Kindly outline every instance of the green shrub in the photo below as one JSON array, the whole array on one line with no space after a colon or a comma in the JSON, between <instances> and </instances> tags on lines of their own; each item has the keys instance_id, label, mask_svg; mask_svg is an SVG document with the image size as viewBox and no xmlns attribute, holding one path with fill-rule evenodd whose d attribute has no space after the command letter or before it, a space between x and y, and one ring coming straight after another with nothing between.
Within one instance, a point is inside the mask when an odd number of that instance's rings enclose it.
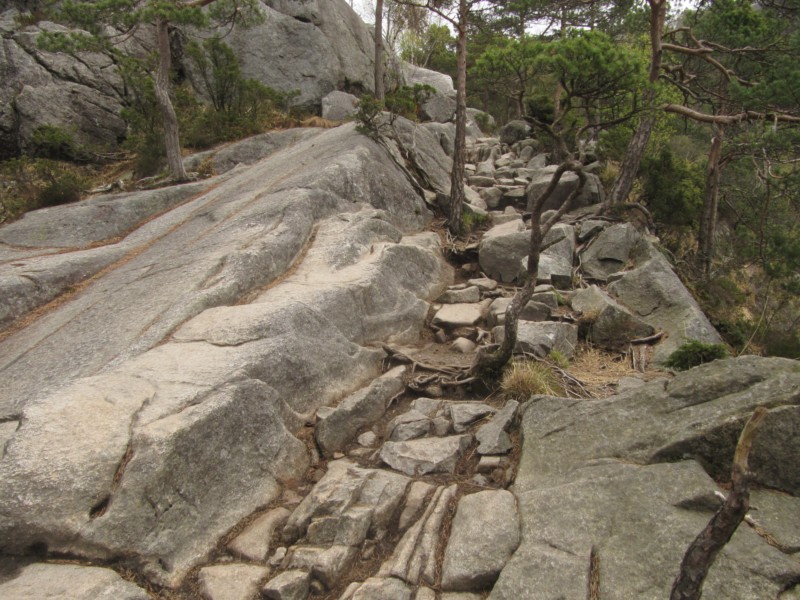
<instances>
[{"instance_id":1,"label":"green shrub","mask_svg":"<svg viewBox=\"0 0 800 600\"><path fill-rule=\"evenodd\" d=\"M360 133L376 139L379 136L382 125L380 119L381 114L385 107L382 102L370 94L365 94L359 101L355 118L357 122L356 130Z\"/></svg>"},{"instance_id":2,"label":"green shrub","mask_svg":"<svg viewBox=\"0 0 800 600\"><path fill-rule=\"evenodd\" d=\"M0 163L0 186L0 223L7 222L16 219L26 212L34 209L77 201L87 188L86 179L81 175L80 167L63 162L27 157L21 157Z\"/></svg>"},{"instance_id":3,"label":"green shrub","mask_svg":"<svg viewBox=\"0 0 800 600\"><path fill-rule=\"evenodd\" d=\"M30 154L36 157L50 159L83 162L89 159L89 154L86 149L77 144L69 132L59 127L51 125L42 125L34 130L30 142Z\"/></svg>"},{"instance_id":4,"label":"green shrub","mask_svg":"<svg viewBox=\"0 0 800 600\"><path fill-rule=\"evenodd\" d=\"M492 119L491 115L485 112L480 112L475 114L474 119L482 133L489 134L493 133L494 128L492 125Z\"/></svg>"},{"instance_id":5,"label":"green shrub","mask_svg":"<svg viewBox=\"0 0 800 600\"><path fill-rule=\"evenodd\" d=\"M665 363L665 366L678 370L686 370L702 364L710 362L717 359L726 358L729 354L727 348L721 344L708 344L696 340L692 340L682 345L674 352L670 356Z\"/></svg>"},{"instance_id":6,"label":"green shrub","mask_svg":"<svg viewBox=\"0 0 800 600\"><path fill-rule=\"evenodd\" d=\"M696 227L699 217L705 182L705 176L702 164L692 163L685 159L675 156L668 147L663 147L658 157L645 157L640 170L644 180L644 195L647 205L656 221L669 226L684 227Z\"/></svg>"}]
</instances>

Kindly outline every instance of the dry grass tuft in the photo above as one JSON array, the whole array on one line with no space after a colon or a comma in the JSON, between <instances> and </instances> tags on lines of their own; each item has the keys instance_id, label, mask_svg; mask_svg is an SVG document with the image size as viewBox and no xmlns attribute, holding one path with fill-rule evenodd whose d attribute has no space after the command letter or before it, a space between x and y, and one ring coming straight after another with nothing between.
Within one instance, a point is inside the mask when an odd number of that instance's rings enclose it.
<instances>
[{"instance_id":1,"label":"dry grass tuft","mask_svg":"<svg viewBox=\"0 0 800 600\"><path fill-rule=\"evenodd\" d=\"M593 347L581 345L573 357L568 372L579 379L592 395L599 398L616 394L617 382L624 377L642 376L630 366L630 362L626 356L616 353L609 353Z\"/></svg>"},{"instance_id":2,"label":"dry grass tuft","mask_svg":"<svg viewBox=\"0 0 800 600\"><path fill-rule=\"evenodd\" d=\"M518 360L511 363L504 372L501 382L501 389L507 396L519 400L526 400L533 395L546 395L561 396L565 393L559 384L556 376L552 369L545 364L540 362L525 360Z\"/></svg>"}]
</instances>

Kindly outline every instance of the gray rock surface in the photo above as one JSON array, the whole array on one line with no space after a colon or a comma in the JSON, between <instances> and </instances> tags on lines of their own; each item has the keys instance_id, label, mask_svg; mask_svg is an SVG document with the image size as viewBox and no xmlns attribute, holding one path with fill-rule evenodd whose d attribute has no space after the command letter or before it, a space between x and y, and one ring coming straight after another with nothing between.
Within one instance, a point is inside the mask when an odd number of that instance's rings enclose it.
<instances>
[{"instance_id":1,"label":"gray rock surface","mask_svg":"<svg viewBox=\"0 0 800 600\"><path fill-rule=\"evenodd\" d=\"M257 565L237 564L221 564L202 568L197 577L204 597L210 600L249 600L258 592L261 580L269 574L269 568Z\"/></svg>"},{"instance_id":2,"label":"gray rock surface","mask_svg":"<svg viewBox=\"0 0 800 600\"><path fill-rule=\"evenodd\" d=\"M481 298L480 289L476 286L471 286L461 289L449 289L435 301L447 304L466 303L475 303L479 302Z\"/></svg>"},{"instance_id":3,"label":"gray rock surface","mask_svg":"<svg viewBox=\"0 0 800 600\"><path fill-rule=\"evenodd\" d=\"M552 322L533 322L520 320L518 323L517 342L514 349L514 353L527 353L546 358L551 351L556 350L568 358L572 356L576 348L578 339L578 331L577 326L568 323ZM504 338L505 331L503 327L495 327L492 332L496 343L501 343Z\"/></svg>"},{"instance_id":4,"label":"gray rock surface","mask_svg":"<svg viewBox=\"0 0 800 600\"><path fill-rule=\"evenodd\" d=\"M380 456L383 461L394 469L411 476L417 476L432 473L452 473L455 469L457 462L461 457L472 440L472 436L468 434L438 438L425 438L399 442L387 441L380 452Z\"/></svg>"},{"instance_id":5,"label":"gray rock surface","mask_svg":"<svg viewBox=\"0 0 800 600\"><path fill-rule=\"evenodd\" d=\"M626 351L631 340L646 337L655 334L655 328L635 316L627 309L619 304L595 285L575 293L572 299L572 308L581 311L588 322L587 340L596 345L614 351Z\"/></svg>"},{"instance_id":6,"label":"gray rock surface","mask_svg":"<svg viewBox=\"0 0 800 600\"><path fill-rule=\"evenodd\" d=\"M556 210L560 208L569 196L578 186L579 178L574 172L565 172L558 183L554 192L543 205L543 210ZM587 177L587 181L582 191L572 202L570 210L579 208L602 202L604 198L602 185L597 175L589 173ZM555 170L555 165L542 170L540 175L533 177L527 188L528 206L528 211L534 199L544 192L549 185L552 178L552 174Z\"/></svg>"},{"instance_id":7,"label":"gray rock surface","mask_svg":"<svg viewBox=\"0 0 800 600\"><path fill-rule=\"evenodd\" d=\"M585 597L589 559L593 546L600 560L602 592L610 597L666 598L687 546L708 522L715 508L688 508L696 498L707 497L718 488L709 475L725 478L740 429L758 403L772 407L754 446L750 463L758 481L797 493L797 487L784 464L789 452L797 452L796 442L784 432L796 411L799 370L796 361L744 357L710 364L685 372L668 382L654 382L627 393L596 402L540 397L529 403L522 419L523 453L514 488L519 504L524 534L522 544L503 571L489 598L507 600L526 594L531 598ZM770 546L749 527L742 526L721 552L706 579L703 598L774 598L786 581L797 578L800 568L795 560ZM770 513L769 499L764 501L766 513Z\"/></svg>"},{"instance_id":8,"label":"gray rock surface","mask_svg":"<svg viewBox=\"0 0 800 600\"><path fill-rule=\"evenodd\" d=\"M309 464L305 445L293 436L320 406L338 401L377 376L382 352L359 346L374 340L413 340L420 331L430 299L441 293L443 268L434 254L418 244L401 244L402 231L424 222L427 212L405 177L373 142L344 125L272 155L257 167L236 172L213 190L147 223L126 237L127 259L53 311L0 343L0 371L7 382L0 400L2 419L13 422L22 413L22 424L7 443L0 464L0 501L4 508L0 526L3 552L19 552L36 542L53 550L101 560L124 553L155 581L173 585L233 527L279 494L278 481L297 478ZM370 201L388 210L364 209ZM281 285L266 287L281 276Z\"/></svg>"},{"instance_id":9,"label":"gray rock surface","mask_svg":"<svg viewBox=\"0 0 800 600\"><path fill-rule=\"evenodd\" d=\"M60 600L67 598L74 600L148 600L149 596L145 590L128 581L123 580L115 571L106 568L81 566L70 564L57 564L35 563L24 567L11 579L4 578L0 584L0 596L5 600L30 600L34 598L42 600Z\"/></svg>"},{"instance_id":10,"label":"gray rock surface","mask_svg":"<svg viewBox=\"0 0 800 600\"><path fill-rule=\"evenodd\" d=\"M460 303L456 304L445 304L435 314L433 320L433 324L447 329L474 325L478 323L482 317L483 311L482 305L478 303Z\"/></svg>"},{"instance_id":11,"label":"gray rock surface","mask_svg":"<svg viewBox=\"0 0 800 600\"><path fill-rule=\"evenodd\" d=\"M310 576L308 572L300 570L288 570L281 573L267 582L262 588L262 595L269 600L306 600L309 592Z\"/></svg>"},{"instance_id":12,"label":"gray rock surface","mask_svg":"<svg viewBox=\"0 0 800 600\"><path fill-rule=\"evenodd\" d=\"M636 266L618 280L609 285L608 290L618 298L623 298L626 306L646 323L667 333L667 337L656 346L653 358L654 363L662 363L685 342L693 340L714 344L722 343L722 339L703 313L699 306L672 269L666 258L648 241L641 241L634 250L633 257Z\"/></svg>"},{"instance_id":13,"label":"gray rock surface","mask_svg":"<svg viewBox=\"0 0 800 600\"><path fill-rule=\"evenodd\" d=\"M402 62L402 71L406 84L413 87L416 84L429 85L437 90L441 95L451 95L455 94L452 78L448 75L420 67L407 62Z\"/></svg>"},{"instance_id":14,"label":"gray rock surface","mask_svg":"<svg viewBox=\"0 0 800 600\"><path fill-rule=\"evenodd\" d=\"M509 145L528 138L531 133L531 127L527 122L520 120L513 120L499 128L498 135L501 143Z\"/></svg>"},{"instance_id":15,"label":"gray rock surface","mask_svg":"<svg viewBox=\"0 0 800 600\"><path fill-rule=\"evenodd\" d=\"M441 123L446 123L450 121L454 118L456 107L456 99L452 96L439 94L435 94L420 106L421 117L425 120Z\"/></svg>"},{"instance_id":16,"label":"gray rock surface","mask_svg":"<svg viewBox=\"0 0 800 600\"><path fill-rule=\"evenodd\" d=\"M452 591L476 591L490 589L508 560L517 548L520 541L520 527L515 497L507 490L488 490L461 497L454 517L442 567L442 589Z\"/></svg>"},{"instance_id":17,"label":"gray rock surface","mask_svg":"<svg viewBox=\"0 0 800 600\"><path fill-rule=\"evenodd\" d=\"M508 400L502 409L495 414L491 421L481 426L476 433L476 438L479 443L477 450L479 454L484 455L503 454L508 452L512 447L512 443L508 433L518 416L519 404L516 400Z\"/></svg>"},{"instance_id":18,"label":"gray rock surface","mask_svg":"<svg viewBox=\"0 0 800 600\"><path fill-rule=\"evenodd\" d=\"M412 589L407 585L398 579L391 577L387 578L377 577L372 577L356 587L348 588L348 591L340 597L340 600L411 600L412 594Z\"/></svg>"},{"instance_id":19,"label":"gray rock surface","mask_svg":"<svg viewBox=\"0 0 800 600\"><path fill-rule=\"evenodd\" d=\"M268 558L270 551L270 544L275 531L282 528L290 515L290 511L283 507L277 507L260 516L251 523L226 546L230 552L245 559L257 562L263 562Z\"/></svg>"},{"instance_id":20,"label":"gray rock surface","mask_svg":"<svg viewBox=\"0 0 800 600\"><path fill-rule=\"evenodd\" d=\"M359 100L356 96L345 92L333 91L323 97L321 101L321 113L323 118L328 120L339 121L347 119L355 115L358 109L357 107Z\"/></svg>"},{"instance_id":21,"label":"gray rock surface","mask_svg":"<svg viewBox=\"0 0 800 600\"><path fill-rule=\"evenodd\" d=\"M454 431L457 433L463 433L469 429L474 423L486 417L495 413L496 409L483 403L477 402L459 402L450 404L449 411L453 424Z\"/></svg>"},{"instance_id":22,"label":"gray rock surface","mask_svg":"<svg viewBox=\"0 0 800 600\"><path fill-rule=\"evenodd\" d=\"M603 230L581 254L581 264L584 274L589 278L606 281L609 275L626 269L633 247L641 237L637 230L630 224L626 223L611 225Z\"/></svg>"},{"instance_id":23,"label":"gray rock surface","mask_svg":"<svg viewBox=\"0 0 800 600\"><path fill-rule=\"evenodd\" d=\"M336 452L342 451L360 429L375 422L383 415L391 400L405 389L401 379L406 367L398 367L373 381L365 388L345 398L331 411L321 419L319 412L315 432L315 436L320 449L325 456L331 456Z\"/></svg>"}]
</instances>

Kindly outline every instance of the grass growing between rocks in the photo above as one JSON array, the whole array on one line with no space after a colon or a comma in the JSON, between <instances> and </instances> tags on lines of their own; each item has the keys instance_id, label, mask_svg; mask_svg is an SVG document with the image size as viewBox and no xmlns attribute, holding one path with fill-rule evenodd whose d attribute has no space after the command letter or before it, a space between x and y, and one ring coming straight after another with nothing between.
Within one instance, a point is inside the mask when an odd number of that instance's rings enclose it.
<instances>
[{"instance_id":1,"label":"grass growing between rocks","mask_svg":"<svg viewBox=\"0 0 800 600\"><path fill-rule=\"evenodd\" d=\"M509 397L519 401L524 401L534 395L564 396L564 389L559 383L556 375L552 369L544 363L527 360L515 360L504 370L500 385L501 390Z\"/></svg>"}]
</instances>

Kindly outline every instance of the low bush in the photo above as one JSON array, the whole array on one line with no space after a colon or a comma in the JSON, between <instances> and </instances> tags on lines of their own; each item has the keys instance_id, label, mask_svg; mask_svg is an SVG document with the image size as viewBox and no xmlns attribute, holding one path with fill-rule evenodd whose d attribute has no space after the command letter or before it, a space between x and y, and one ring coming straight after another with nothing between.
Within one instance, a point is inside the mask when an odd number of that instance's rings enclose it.
<instances>
[{"instance_id":1,"label":"low bush","mask_svg":"<svg viewBox=\"0 0 800 600\"><path fill-rule=\"evenodd\" d=\"M678 370L686 370L710 362L714 360L729 357L728 349L723 344L708 344L696 340L692 340L682 345L674 352L670 356L665 363L667 367Z\"/></svg>"}]
</instances>

